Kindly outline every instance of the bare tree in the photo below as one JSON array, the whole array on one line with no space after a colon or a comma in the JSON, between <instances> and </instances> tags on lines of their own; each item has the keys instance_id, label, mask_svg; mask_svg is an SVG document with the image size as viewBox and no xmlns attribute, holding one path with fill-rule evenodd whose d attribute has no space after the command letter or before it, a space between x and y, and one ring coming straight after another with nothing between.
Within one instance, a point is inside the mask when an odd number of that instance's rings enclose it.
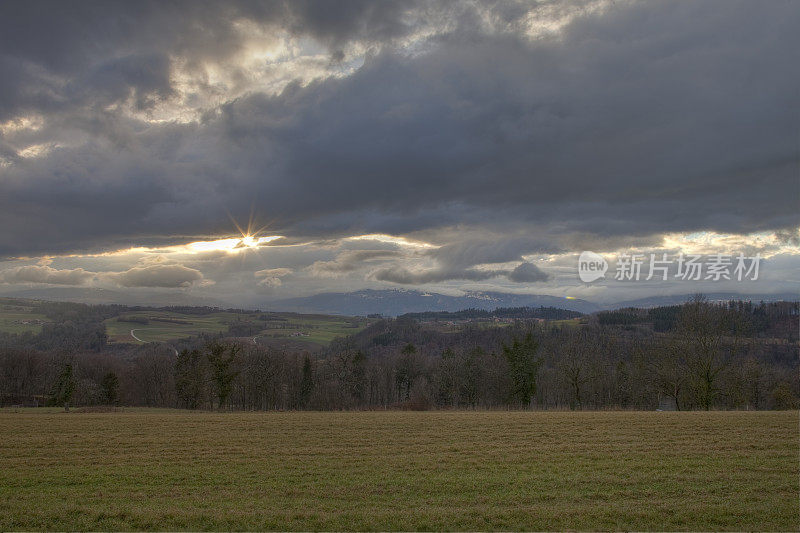
<instances>
[{"instance_id":1,"label":"bare tree","mask_svg":"<svg viewBox=\"0 0 800 533\"><path fill-rule=\"evenodd\" d=\"M570 408L582 409L584 400L584 388L593 378L590 366L591 345L587 333L578 331L569 333L560 350L560 359L558 366L570 389L572 398L570 404Z\"/></svg>"},{"instance_id":2,"label":"bare tree","mask_svg":"<svg viewBox=\"0 0 800 533\"><path fill-rule=\"evenodd\" d=\"M725 366L725 362L723 354L724 324L721 313L701 294L697 294L685 305L680 315L678 332L683 341L687 356L688 365L699 406L707 410L711 409L719 393L718 379Z\"/></svg>"},{"instance_id":3,"label":"bare tree","mask_svg":"<svg viewBox=\"0 0 800 533\"><path fill-rule=\"evenodd\" d=\"M654 384L659 393L673 400L676 410L684 409L683 399L686 394L690 377L689 370L682 343L678 342L672 338L666 338L650 344L646 348L650 355L650 363Z\"/></svg>"}]
</instances>

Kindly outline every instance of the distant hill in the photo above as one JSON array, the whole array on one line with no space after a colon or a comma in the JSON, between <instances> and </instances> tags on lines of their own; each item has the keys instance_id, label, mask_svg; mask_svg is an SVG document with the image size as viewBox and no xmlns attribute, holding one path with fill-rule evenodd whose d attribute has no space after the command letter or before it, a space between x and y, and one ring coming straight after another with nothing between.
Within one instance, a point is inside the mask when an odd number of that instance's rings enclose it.
<instances>
[{"instance_id":1,"label":"distant hill","mask_svg":"<svg viewBox=\"0 0 800 533\"><path fill-rule=\"evenodd\" d=\"M172 292L167 293L147 290L142 290L126 292L98 288L76 287L49 287L45 288L34 288L2 292L0 295L7 297L53 301L60 301L91 304L109 304L155 306L171 306L175 305L190 306L207 306L222 307L221 302L208 298L199 298L187 294Z\"/></svg>"},{"instance_id":2,"label":"distant hill","mask_svg":"<svg viewBox=\"0 0 800 533\"><path fill-rule=\"evenodd\" d=\"M408 289L394 289L380 290L367 289L359 291L342 293L321 293L310 296L252 303L254 307L276 311L353 316L376 314L387 316L397 316L409 313L434 312L453 312L471 309L493 311L498 308L549 307L585 313L630 307L651 308L685 303L692 294L656 295L644 298L603 304L583 300L544 295L495 292L471 292L458 296ZM228 298L224 301L174 291L166 292L155 290L120 291L99 288L79 287L46 287L0 292L0 296L51 301L61 301L91 304L112 304L160 307L167 306L235 308L252 307ZM709 301L748 300L755 302L800 301L800 294L787 293L765 294L705 293Z\"/></svg>"},{"instance_id":3,"label":"distant hill","mask_svg":"<svg viewBox=\"0 0 800 533\"><path fill-rule=\"evenodd\" d=\"M658 295L640 299L600 305L589 301L544 295L491 292L471 292L459 297L424 291L399 289L379 290L368 289L353 292L339 293L322 293L306 297L292 298L263 303L262 308L284 311L362 316L370 314L380 314L386 316L397 316L409 313L436 312L440 311L451 312L473 309L492 311L498 308L529 307L551 307L584 313L631 307L648 308L681 304L691 298L692 294L670 295ZM765 294L707 293L706 297L712 301L749 300L754 302L797 301L800 295L791 293Z\"/></svg>"},{"instance_id":4,"label":"distant hill","mask_svg":"<svg viewBox=\"0 0 800 533\"><path fill-rule=\"evenodd\" d=\"M452 312L442 311L430 311L401 315L403 317L423 321L438 321L469 320L493 318L518 319L533 319L564 320L578 318L585 315L581 312L552 307L518 307L516 308L498 308L494 310L488 310L470 309Z\"/></svg>"},{"instance_id":5,"label":"distant hill","mask_svg":"<svg viewBox=\"0 0 800 533\"><path fill-rule=\"evenodd\" d=\"M610 305L604 306L607 309L617 309L630 307L641 308L648 308L675 305L679 305L687 302L694 295L690 294L685 294L681 295L659 295L638 299L619 302ZM794 293L758 294L722 293L703 293L706 299L713 302L718 301L724 301L737 300L757 302L797 301L800 300L800 294Z\"/></svg>"},{"instance_id":6,"label":"distant hill","mask_svg":"<svg viewBox=\"0 0 800 533\"><path fill-rule=\"evenodd\" d=\"M355 316L374 314L390 316L430 311L457 311L468 309L492 310L502 307L553 307L586 313L600 310L600 306L583 300L562 298L553 296L491 292L473 292L460 296L453 296L413 290L377 290L368 289L347 293L322 293L307 297L286 299L272 302L263 306L271 309L309 313L337 314Z\"/></svg>"}]
</instances>

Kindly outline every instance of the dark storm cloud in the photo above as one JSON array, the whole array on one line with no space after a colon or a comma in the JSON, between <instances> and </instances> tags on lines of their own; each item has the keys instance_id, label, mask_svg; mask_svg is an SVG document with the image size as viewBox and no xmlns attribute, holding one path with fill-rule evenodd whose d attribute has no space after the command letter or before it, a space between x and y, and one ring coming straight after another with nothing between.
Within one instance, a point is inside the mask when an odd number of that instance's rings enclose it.
<instances>
[{"instance_id":1,"label":"dark storm cloud","mask_svg":"<svg viewBox=\"0 0 800 533\"><path fill-rule=\"evenodd\" d=\"M169 57L179 57L196 66L205 59L223 60L241 48L243 36L236 28L236 22L247 20L268 30L282 29L299 36L308 35L337 50L352 40L378 43L405 35L414 28L403 20L415 4L390 1L346 0L336 2L267 0L218 2L93 0L66 2L55 0L11 0L0 6L0 80L0 120L11 118L21 110L50 112L90 103L95 106L126 99L133 94L138 104L143 105L150 99L164 96L170 92Z\"/></svg>"},{"instance_id":2,"label":"dark storm cloud","mask_svg":"<svg viewBox=\"0 0 800 533\"><path fill-rule=\"evenodd\" d=\"M354 0L343 2L333 2L303 0L286 2L283 6L285 19L288 23L288 28L299 34L309 34L319 39L337 50L349 41L355 39L378 43L406 35L414 29L404 19L413 9L418 2L398 2L394 1L378 2L371 0Z\"/></svg>"},{"instance_id":3,"label":"dark storm cloud","mask_svg":"<svg viewBox=\"0 0 800 533\"><path fill-rule=\"evenodd\" d=\"M722 17L723 27L715 27L719 16L708 4L669 4L667 9L647 6L576 25L559 42L529 45L512 38L486 38L448 42L423 57L408 59L385 54L348 79L288 91L276 99L254 97L226 108L222 120L229 137L240 148L266 141L286 156L279 171L294 178L277 186L274 210L287 203L278 200L305 193L304 204L320 216L367 206L379 212L417 214L434 208L444 224L462 220L458 207L479 208L473 216L481 223L490 218L546 221L554 219L577 231L593 230L613 234L670 229L714 228L726 231L749 231L797 223L795 204L785 193L795 188L796 156L793 135L797 120L785 111L796 102L796 75L788 67L798 45L785 22L769 26L753 3ZM627 32L636 31L629 44Z\"/></svg>"},{"instance_id":4,"label":"dark storm cloud","mask_svg":"<svg viewBox=\"0 0 800 533\"><path fill-rule=\"evenodd\" d=\"M155 100L167 98L172 92L170 81L170 68L168 59L162 55L132 55L106 62L96 67L85 80L77 80L72 87L72 91L81 93L86 85L94 88L93 100L95 104L112 103L133 95L137 108L146 108L151 106Z\"/></svg>"},{"instance_id":5,"label":"dark storm cloud","mask_svg":"<svg viewBox=\"0 0 800 533\"><path fill-rule=\"evenodd\" d=\"M404 55L386 46L350 76L292 85L275 97L255 92L222 105L194 124L149 125L101 111L82 117L85 142L0 168L2 179L0 254L9 255L109 246L119 242L141 243L168 233L195 235L229 231L228 213L244 213L254 206L275 233L323 238L357 232L405 233L459 225L482 228L497 236L498 245L435 252L442 269L428 276L473 279L487 274L467 268L474 264L519 260L522 254L557 250L571 235L648 238L663 231L713 230L742 233L798 226L796 164L797 97L800 10L788 2L623 3L575 20L558 37L530 40L510 32L482 32L462 21L450 32L432 37L418 54ZM332 14L328 3L233 4L223 3L22 4L4 3L0 26L0 68L17 76L0 85L0 119L12 117L22 109L53 110L132 98L139 108L172 95L165 58L183 54L190 60L229 54L241 44L229 22L244 17L310 34L334 49L351 39L387 43L414 30L405 23L415 4L351 3ZM420 280L420 274L388 269L378 279ZM542 230L542 237L521 241L519 235L532 226ZM517 20L517 4L509 4L507 17ZM34 29L39 39L18 28Z\"/></svg>"}]
</instances>

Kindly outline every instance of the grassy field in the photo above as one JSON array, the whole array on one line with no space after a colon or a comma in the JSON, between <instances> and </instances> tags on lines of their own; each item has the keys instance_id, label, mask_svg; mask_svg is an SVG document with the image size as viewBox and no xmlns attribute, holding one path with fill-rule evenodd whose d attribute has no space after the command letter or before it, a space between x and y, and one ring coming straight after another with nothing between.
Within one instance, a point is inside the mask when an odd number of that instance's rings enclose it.
<instances>
[{"instance_id":1,"label":"grassy field","mask_svg":"<svg viewBox=\"0 0 800 533\"><path fill-rule=\"evenodd\" d=\"M280 323L272 322L267 322L267 326L259 335L258 342L281 345L285 340L297 341L315 344L321 346L327 346L335 337L342 337L355 334L366 327L370 321L363 319L356 319L352 317L345 317L326 315L305 315L286 313L277 315L284 317L290 329L280 329Z\"/></svg>"},{"instance_id":2,"label":"grassy field","mask_svg":"<svg viewBox=\"0 0 800 533\"><path fill-rule=\"evenodd\" d=\"M798 412L661 413L657 412L513 412L219 413L126 410L120 413L58 413L39 410L0 411L0 530L214 529L338 530L343 529L420 530L442 529L477 530L624 529L693 530L797 530L800 525L798 505Z\"/></svg>"},{"instance_id":3,"label":"grassy field","mask_svg":"<svg viewBox=\"0 0 800 533\"><path fill-rule=\"evenodd\" d=\"M106 329L110 342L140 343L131 336L131 330L135 330L135 336L146 342L162 342L184 338L202 333L219 333L227 330L229 322L235 320L234 314L221 312L204 315L191 315L171 312L157 311L145 311L141 312L125 313L123 317L148 319L148 324L143 324L122 320L118 316L105 321ZM158 321L160 319L179 321L184 323Z\"/></svg>"},{"instance_id":4,"label":"grassy field","mask_svg":"<svg viewBox=\"0 0 800 533\"><path fill-rule=\"evenodd\" d=\"M34 312L35 308L30 305L25 305L25 301L18 301L0 298L0 331L8 333L13 333L17 334L29 331L35 334L40 332L44 322L48 322L48 319L43 315Z\"/></svg>"},{"instance_id":5,"label":"grassy field","mask_svg":"<svg viewBox=\"0 0 800 533\"><path fill-rule=\"evenodd\" d=\"M201 315L185 314L172 312L150 310L137 312L123 313L123 317L115 317L104 321L110 342L138 344L148 342L166 342L204 333L225 333L231 323L251 324L256 328L255 341L260 344L283 345L318 347L327 346L335 337L353 334L366 327L367 323L364 319L358 320L354 318L322 315L305 315L290 313L248 313L220 312ZM124 319L147 319L146 325ZM133 329L135 338L130 334Z\"/></svg>"}]
</instances>

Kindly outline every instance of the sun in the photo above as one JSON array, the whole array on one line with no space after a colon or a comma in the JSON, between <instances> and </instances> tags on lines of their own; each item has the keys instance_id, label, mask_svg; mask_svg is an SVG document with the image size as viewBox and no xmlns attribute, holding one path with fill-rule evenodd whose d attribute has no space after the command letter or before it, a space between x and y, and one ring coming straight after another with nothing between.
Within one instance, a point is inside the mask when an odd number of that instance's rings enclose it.
<instances>
[{"instance_id":1,"label":"sun","mask_svg":"<svg viewBox=\"0 0 800 533\"><path fill-rule=\"evenodd\" d=\"M196 252L221 251L232 253L237 253L245 250L254 249L280 237L276 235L272 236L264 236L260 237L248 234L241 237L228 238L205 241L198 241L186 244L187 251Z\"/></svg>"},{"instance_id":2,"label":"sun","mask_svg":"<svg viewBox=\"0 0 800 533\"><path fill-rule=\"evenodd\" d=\"M187 251L196 253L214 251L221 251L234 254L249 250L257 250L260 246L282 237L279 235L262 236L262 231L266 230L267 226L256 227L254 211L252 209L246 226L241 225L229 212L228 216L238 232L240 236L203 241L197 241L186 244L184 247Z\"/></svg>"}]
</instances>

